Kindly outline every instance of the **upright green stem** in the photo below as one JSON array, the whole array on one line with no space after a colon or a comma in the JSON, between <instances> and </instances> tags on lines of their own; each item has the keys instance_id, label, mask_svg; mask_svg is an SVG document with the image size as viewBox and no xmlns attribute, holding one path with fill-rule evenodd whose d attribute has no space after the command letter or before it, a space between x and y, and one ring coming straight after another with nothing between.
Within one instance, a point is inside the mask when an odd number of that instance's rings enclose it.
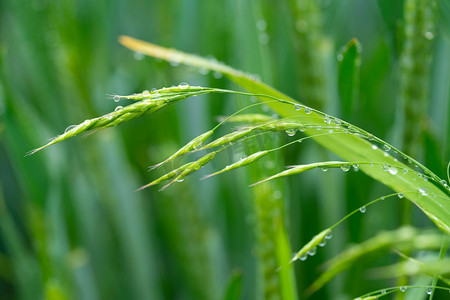
<instances>
[{"instance_id":1,"label":"upright green stem","mask_svg":"<svg viewBox=\"0 0 450 300\"><path fill-rule=\"evenodd\" d=\"M404 41L403 48L400 59L400 92L403 108L405 120L404 126L405 128L403 138L404 150L409 156L420 157L420 144L426 123L428 104L429 74L430 74L431 58L430 52L435 33L435 26L436 4L434 0L406 0L404 6ZM409 224L411 220L411 206L410 202L403 202L401 209L401 224Z\"/></svg>"},{"instance_id":2,"label":"upright green stem","mask_svg":"<svg viewBox=\"0 0 450 300\"><path fill-rule=\"evenodd\" d=\"M435 0L405 0L404 9L404 39L403 48L400 59L400 93L405 116L404 146L405 152L414 157L419 157L420 142L426 123L429 93L429 78L431 63L431 48L435 33L436 5Z\"/></svg>"},{"instance_id":3,"label":"upright green stem","mask_svg":"<svg viewBox=\"0 0 450 300\"><path fill-rule=\"evenodd\" d=\"M301 70L300 77L301 96L306 99L306 103L313 107L319 109L323 108L326 95L325 91L326 84L325 67L322 52L323 37L321 31L322 27L321 12L315 0L301 0L297 1L291 1L293 7L296 14L295 25L298 33L299 45L298 50Z\"/></svg>"},{"instance_id":4,"label":"upright green stem","mask_svg":"<svg viewBox=\"0 0 450 300\"><path fill-rule=\"evenodd\" d=\"M430 52L435 33L435 26L436 4L434 0L405 0L404 5L404 40L402 52L400 58L400 89L401 103L403 107L404 117L404 133L403 138L404 150L409 156L420 157L420 145L426 123L426 119L428 106L429 78L431 62L431 56ZM407 201L403 201L400 205L400 221L403 225L411 223L411 202ZM403 285L407 284L407 278L404 277L399 279L399 285ZM402 299L405 296L400 294L398 299Z\"/></svg>"}]
</instances>

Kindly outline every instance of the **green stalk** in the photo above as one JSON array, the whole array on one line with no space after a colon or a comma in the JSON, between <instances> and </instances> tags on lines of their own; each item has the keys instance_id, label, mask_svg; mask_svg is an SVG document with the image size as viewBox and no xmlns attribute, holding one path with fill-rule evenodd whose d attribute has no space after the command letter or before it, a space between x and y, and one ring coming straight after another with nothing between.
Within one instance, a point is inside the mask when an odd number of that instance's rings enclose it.
<instances>
[{"instance_id":1,"label":"green stalk","mask_svg":"<svg viewBox=\"0 0 450 300\"><path fill-rule=\"evenodd\" d=\"M402 52L400 58L400 95L405 121L404 120L403 148L406 153L420 159L420 148L426 122L429 96L429 82L431 62L431 57L430 52L435 32L435 4L434 0L405 0L404 5L404 40ZM404 201L400 203L400 221L403 225L411 223L412 215L412 206L411 202ZM405 277L401 277L398 282L399 285L406 285L409 280ZM404 293L398 293L398 299L404 299Z\"/></svg>"}]
</instances>

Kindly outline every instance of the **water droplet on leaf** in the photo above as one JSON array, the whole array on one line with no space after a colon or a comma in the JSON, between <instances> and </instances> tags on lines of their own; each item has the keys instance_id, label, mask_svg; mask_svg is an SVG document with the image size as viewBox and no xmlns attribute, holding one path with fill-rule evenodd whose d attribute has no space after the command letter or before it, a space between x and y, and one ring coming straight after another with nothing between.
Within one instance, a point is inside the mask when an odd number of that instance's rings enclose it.
<instances>
[{"instance_id":1,"label":"water droplet on leaf","mask_svg":"<svg viewBox=\"0 0 450 300\"><path fill-rule=\"evenodd\" d=\"M178 87L179 89L184 90L189 88L190 87L188 83L184 82L183 82L179 84Z\"/></svg>"},{"instance_id":2,"label":"water droplet on leaf","mask_svg":"<svg viewBox=\"0 0 450 300\"><path fill-rule=\"evenodd\" d=\"M217 71L216 71L214 73L213 71L213 76L215 79L219 79L223 77L223 74L221 72Z\"/></svg>"},{"instance_id":3,"label":"water droplet on leaf","mask_svg":"<svg viewBox=\"0 0 450 300\"><path fill-rule=\"evenodd\" d=\"M65 134L66 133L76 127L78 125L72 125L68 126L65 130Z\"/></svg>"},{"instance_id":4,"label":"water droplet on leaf","mask_svg":"<svg viewBox=\"0 0 450 300\"><path fill-rule=\"evenodd\" d=\"M144 59L145 55L139 52L134 52L133 56L135 60L140 60Z\"/></svg>"},{"instance_id":5,"label":"water droplet on leaf","mask_svg":"<svg viewBox=\"0 0 450 300\"><path fill-rule=\"evenodd\" d=\"M420 195L427 196L428 194L425 189L421 188L419 188L419 192L422 194Z\"/></svg>"},{"instance_id":6,"label":"water droplet on leaf","mask_svg":"<svg viewBox=\"0 0 450 300\"><path fill-rule=\"evenodd\" d=\"M297 130L295 129L287 129L286 132L288 136L294 136L296 134Z\"/></svg>"},{"instance_id":7,"label":"water droplet on leaf","mask_svg":"<svg viewBox=\"0 0 450 300\"><path fill-rule=\"evenodd\" d=\"M265 31L267 27L267 23L264 19L260 19L262 20L258 20L256 23L256 26L258 30L263 31Z\"/></svg>"},{"instance_id":8,"label":"water droplet on leaf","mask_svg":"<svg viewBox=\"0 0 450 300\"><path fill-rule=\"evenodd\" d=\"M308 255L313 256L316 254L317 250L317 248L315 247L313 248L308 251L307 252Z\"/></svg>"},{"instance_id":9,"label":"water droplet on leaf","mask_svg":"<svg viewBox=\"0 0 450 300\"><path fill-rule=\"evenodd\" d=\"M396 175L398 173L398 169L394 167L390 167L389 169L389 173L392 175Z\"/></svg>"},{"instance_id":10,"label":"water droplet on leaf","mask_svg":"<svg viewBox=\"0 0 450 300\"><path fill-rule=\"evenodd\" d=\"M427 31L424 33L424 37L428 40L430 40L434 39L434 35L431 31Z\"/></svg>"},{"instance_id":11,"label":"water droplet on leaf","mask_svg":"<svg viewBox=\"0 0 450 300\"><path fill-rule=\"evenodd\" d=\"M341 169L345 172L349 171L350 169L350 165L349 164L345 164L341 166Z\"/></svg>"}]
</instances>

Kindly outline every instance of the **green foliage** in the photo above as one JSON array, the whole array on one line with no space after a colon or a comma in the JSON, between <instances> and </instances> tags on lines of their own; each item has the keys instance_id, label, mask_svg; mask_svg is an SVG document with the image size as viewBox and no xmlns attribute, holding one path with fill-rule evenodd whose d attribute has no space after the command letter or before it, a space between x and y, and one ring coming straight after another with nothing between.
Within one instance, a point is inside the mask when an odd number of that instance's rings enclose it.
<instances>
[{"instance_id":1,"label":"green foliage","mask_svg":"<svg viewBox=\"0 0 450 300\"><path fill-rule=\"evenodd\" d=\"M81 1L6 1L0 3L0 121L0 299L306 299L375 299L394 294L398 299L446 299L448 295L448 236L450 225L448 174L449 147L448 140L450 44L446 1L407 0L403 1L291 1L290 5L281 2L179 1ZM122 33L140 37L155 44L121 35L120 42L134 53L115 42ZM56 132L64 133L45 143ZM95 134L82 139L73 136Z\"/></svg>"}]
</instances>

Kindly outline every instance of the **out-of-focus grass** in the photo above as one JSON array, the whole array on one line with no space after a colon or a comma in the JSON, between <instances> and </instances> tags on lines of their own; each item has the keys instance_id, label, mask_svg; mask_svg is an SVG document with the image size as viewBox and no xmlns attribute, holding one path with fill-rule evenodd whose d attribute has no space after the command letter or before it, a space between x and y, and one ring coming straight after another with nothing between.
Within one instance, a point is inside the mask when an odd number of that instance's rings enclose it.
<instances>
[{"instance_id":1,"label":"out-of-focus grass","mask_svg":"<svg viewBox=\"0 0 450 300\"><path fill-rule=\"evenodd\" d=\"M42 1L7 0L0 2L0 173L2 194L0 205L0 299L35 299L44 295L51 299L148 299L169 298L192 299L219 299L226 295L239 294L247 300L262 295L257 282L261 277L254 251L256 240L253 230L255 215L251 190L246 187L249 182L245 171L205 181L192 178L163 193L151 189L140 192L134 190L152 178L147 172L147 166L157 163L195 136L213 126L215 117L237 110L225 95L206 101L200 98L117 128L104 130L93 137L77 138L30 157L23 156L71 124L111 111L117 105L107 94L126 94L187 81L191 84L228 87L232 84L215 74L204 75L185 67L176 67L129 52L117 43L117 36L126 34L166 46L215 57L241 69L262 76L263 80L289 95L311 105L313 101L303 97L300 81L304 67L298 53L308 45L298 43L294 13L288 3L268 1L247 2L237 1ZM347 120L397 145L402 141L398 127L398 66L401 44L402 7L385 0L374 2L345 0L332 2L320 1L317 8L323 15L322 31L330 56L324 72L333 79L338 75L337 53L355 36L362 45L359 93ZM356 207L386 192L385 188L360 174L332 174L326 173L287 179L283 198L287 213L287 226L292 247L297 250L314 235ZM430 129L420 146L424 153L420 160L443 178L449 156L449 99L450 41L448 19L441 16L434 39L428 118ZM296 265L296 284L301 299L305 289L317 276L317 266L341 250L346 241L360 242L382 229L394 229L398 224L398 204L387 202L369 209L363 216L354 218L338 231L327 247L313 258ZM355 266L329 286L329 290L311 297L317 299L334 299L363 293L390 285L389 281L375 281L356 286L351 283L362 279L366 269L395 261L389 258ZM269 163L280 166L316 160L322 155L316 149L302 144L285 151L283 159L276 157ZM324 110L338 116L346 111L339 100L336 80L324 92L329 97ZM413 224L420 227L432 226L424 215L413 211ZM439 13L448 16L448 4L441 0ZM241 269L242 281L233 276L233 269ZM233 149L230 155L239 155L246 149ZM247 105L247 99L240 99L242 106ZM226 282L232 282L227 293Z\"/></svg>"}]
</instances>

